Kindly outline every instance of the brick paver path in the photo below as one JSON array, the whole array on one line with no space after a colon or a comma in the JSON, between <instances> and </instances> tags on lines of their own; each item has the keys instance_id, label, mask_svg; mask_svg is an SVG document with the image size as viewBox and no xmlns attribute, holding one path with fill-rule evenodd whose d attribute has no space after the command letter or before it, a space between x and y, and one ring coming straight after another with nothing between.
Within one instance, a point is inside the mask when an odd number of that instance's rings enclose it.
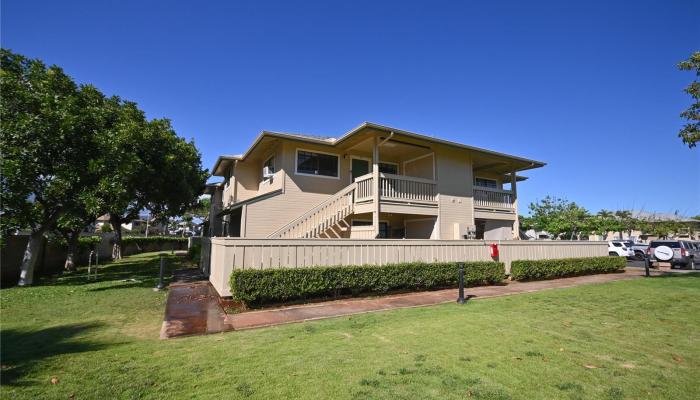
<instances>
[{"instance_id":1,"label":"brick paver path","mask_svg":"<svg viewBox=\"0 0 700 400\"><path fill-rule=\"evenodd\" d=\"M347 299L253 311L227 315L221 307L215 291L207 281L195 283L180 283L171 285L166 307L165 318L161 332L161 338L256 328L363 313L402 308L426 306L457 301L457 289L451 289L374 297ZM465 295L469 296L470 300L561 288L620 280L640 278L644 273L644 269L628 268L625 273L604 274L531 282L511 282L501 285L466 288ZM653 271L654 276L663 272Z\"/></svg>"}]
</instances>

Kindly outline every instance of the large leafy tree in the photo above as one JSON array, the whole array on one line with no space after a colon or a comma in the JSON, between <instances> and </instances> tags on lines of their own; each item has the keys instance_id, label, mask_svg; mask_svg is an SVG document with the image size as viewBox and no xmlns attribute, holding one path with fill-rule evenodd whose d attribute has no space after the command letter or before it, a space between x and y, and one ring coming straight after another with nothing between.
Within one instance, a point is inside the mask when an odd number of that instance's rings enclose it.
<instances>
[{"instance_id":1,"label":"large leafy tree","mask_svg":"<svg viewBox=\"0 0 700 400\"><path fill-rule=\"evenodd\" d=\"M122 224L127 223L136 218L142 210L148 209L156 220L165 221L170 217L181 215L196 202L205 185L208 172L201 167L201 156L193 142L188 142L177 135L167 119L147 121L140 110L132 103L126 103L116 129L103 144L104 163L106 172L98 185L115 235L112 258L121 258Z\"/></svg>"},{"instance_id":2,"label":"large leafy tree","mask_svg":"<svg viewBox=\"0 0 700 400\"><path fill-rule=\"evenodd\" d=\"M688 121L678 135L690 148L695 147L700 139L700 81L694 80L684 91L692 97L694 101L689 108L681 113L681 117L685 118ZM689 59L683 61L678 64L679 70L694 71L697 78L700 75L700 51L696 51L691 55Z\"/></svg>"},{"instance_id":3,"label":"large leafy tree","mask_svg":"<svg viewBox=\"0 0 700 400\"><path fill-rule=\"evenodd\" d=\"M55 227L59 219L81 188L90 182L93 176L90 155L95 143L94 131L101 129L102 120L94 110L100 108L100 97L95 95L93 88L88 86L80 87L57 66L48 67L39 60L32 60L0 48L0 88L2 95L0 106L0 129L2 137L0 141L1 161L2 230L4 234L21 229L29 230L30 236L21 264L20 285L31 284L33 280L33 271L44 242L44 236Z\"/></svg>"},{"instance_id":4,"label":"large leafy tree","mask_svg":"<svg viewBox=\"0 0 700 400\"><path fill-rule=\"evenodd\" d=\"M29 230L30 236L21 267L20 285L32 284L33 272L46 235L50 232L58 233L65 237L74 254L80 230L98 215L108 212L117 233L116 257L121 258L121 224L137 217L144 207L165 218L180 213L195 203L205 183L207 172L201 168L200 155L193 143L177 137L168 120L148 121L135 104L115 97L107 98L91 85L77 85L57 66L46 67L40 60L31 60L3 49L0 53L0 79L2 99L0 103L1 150L0 171L2 209L0 219L3 235L20 230ZM71 254L66 266L72 266Z\"/></svg>"}]
</instances>

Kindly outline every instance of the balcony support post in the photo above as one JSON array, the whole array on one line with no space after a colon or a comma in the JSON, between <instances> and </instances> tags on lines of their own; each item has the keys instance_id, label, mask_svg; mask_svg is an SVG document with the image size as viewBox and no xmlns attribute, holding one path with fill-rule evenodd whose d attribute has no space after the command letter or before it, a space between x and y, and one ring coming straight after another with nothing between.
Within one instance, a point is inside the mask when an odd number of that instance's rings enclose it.
<instances>
[{"instance_id":1,"label":"balcony support post","mask_svg":"<svg viewBox=\"0 0 700 400\"><path fill-rule=\"evenodd\" d=\"M375 239L379 236L380 203L380 195L379 191L380 185L379 162L379 137L375 135L373 143L372 170L373 178L372 182L373 188L372 192L373 202L372 224Z\"/></svg>"},{"instance_id":2,"label":"balcony support post","mask_svg":"<svg viewBox=\"0 0 700 400\"><path fill-rule=\"evenodd\" d=\"M513 224L513 239L520 239L520 231L518 210L517 191L516 184L517 186L517 181L516 172L514 168L511 172L511 193L513 205L515 216L515 220Z\"/></svg>"}]
</instances>

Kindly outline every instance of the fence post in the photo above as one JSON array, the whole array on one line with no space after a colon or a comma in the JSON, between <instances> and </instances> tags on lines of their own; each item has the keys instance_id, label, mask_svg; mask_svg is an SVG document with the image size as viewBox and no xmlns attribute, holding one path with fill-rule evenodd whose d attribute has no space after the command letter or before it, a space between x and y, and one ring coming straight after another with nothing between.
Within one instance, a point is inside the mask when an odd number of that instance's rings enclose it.
<instances>
[{"instance_id":1,"label":"fence post","mask_svg":"<svg viewBox=\"0 0 700 400\"><path fill-rule=\"evenodd\" d=\"M464 294L464 269L465 263L463 262L458 262L459 272L459 287L457 303L459 304L463 304L465 303Z\"/></svg>"},{"instance_id":2,"label":"fence post","mask_svg":"<svg viewBox=\"0 0 700 400\"><path fill-rule=\"evenodd\" d=\"M88 272L88 280L90 279L92 266L93 251L90 251L89 255Z\"/></svg>"}]
</instances>

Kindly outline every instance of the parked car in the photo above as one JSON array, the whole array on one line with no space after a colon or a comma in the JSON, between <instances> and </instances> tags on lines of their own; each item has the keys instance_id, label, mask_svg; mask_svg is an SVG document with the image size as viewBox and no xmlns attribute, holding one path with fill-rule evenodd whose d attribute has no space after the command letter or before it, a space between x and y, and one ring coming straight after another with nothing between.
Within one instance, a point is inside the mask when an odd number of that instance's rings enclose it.
<instances>
[{"instance_id":1,"label":"parked car","mask_svg":"<svg viewBox=\"0 0 700 400\"><path fill-rule=\"evenodd\" d=\"M689 241L681 240L655 240L650 243L647 253L652 263L670 263L672 268L679 267L694 269L700 268L700 253L694 244Z\"/></svg>"},{"instance_id":2,"label":"parked car","mask_svg":"<svg viewBox=\"0 0 700 400\"><path fill-rule=\"evenodd\" d=\"M642 260L646 257L647 251L649 244L643 243L633 243L627 247L632 249L634 253L634 258L638 260Z\"/></svg>"},{"instance_id":3,"label":"parked car","mask_svg":"<svg viewBox=\"0 0 700 400\"><path fill-rule=\"evenodd\" d=\"M609 241L608 246L609 256L619 256L623 257L630 258L634 257L634 251L626 246L622 241Z\"/></svg>"}]
</instances>

